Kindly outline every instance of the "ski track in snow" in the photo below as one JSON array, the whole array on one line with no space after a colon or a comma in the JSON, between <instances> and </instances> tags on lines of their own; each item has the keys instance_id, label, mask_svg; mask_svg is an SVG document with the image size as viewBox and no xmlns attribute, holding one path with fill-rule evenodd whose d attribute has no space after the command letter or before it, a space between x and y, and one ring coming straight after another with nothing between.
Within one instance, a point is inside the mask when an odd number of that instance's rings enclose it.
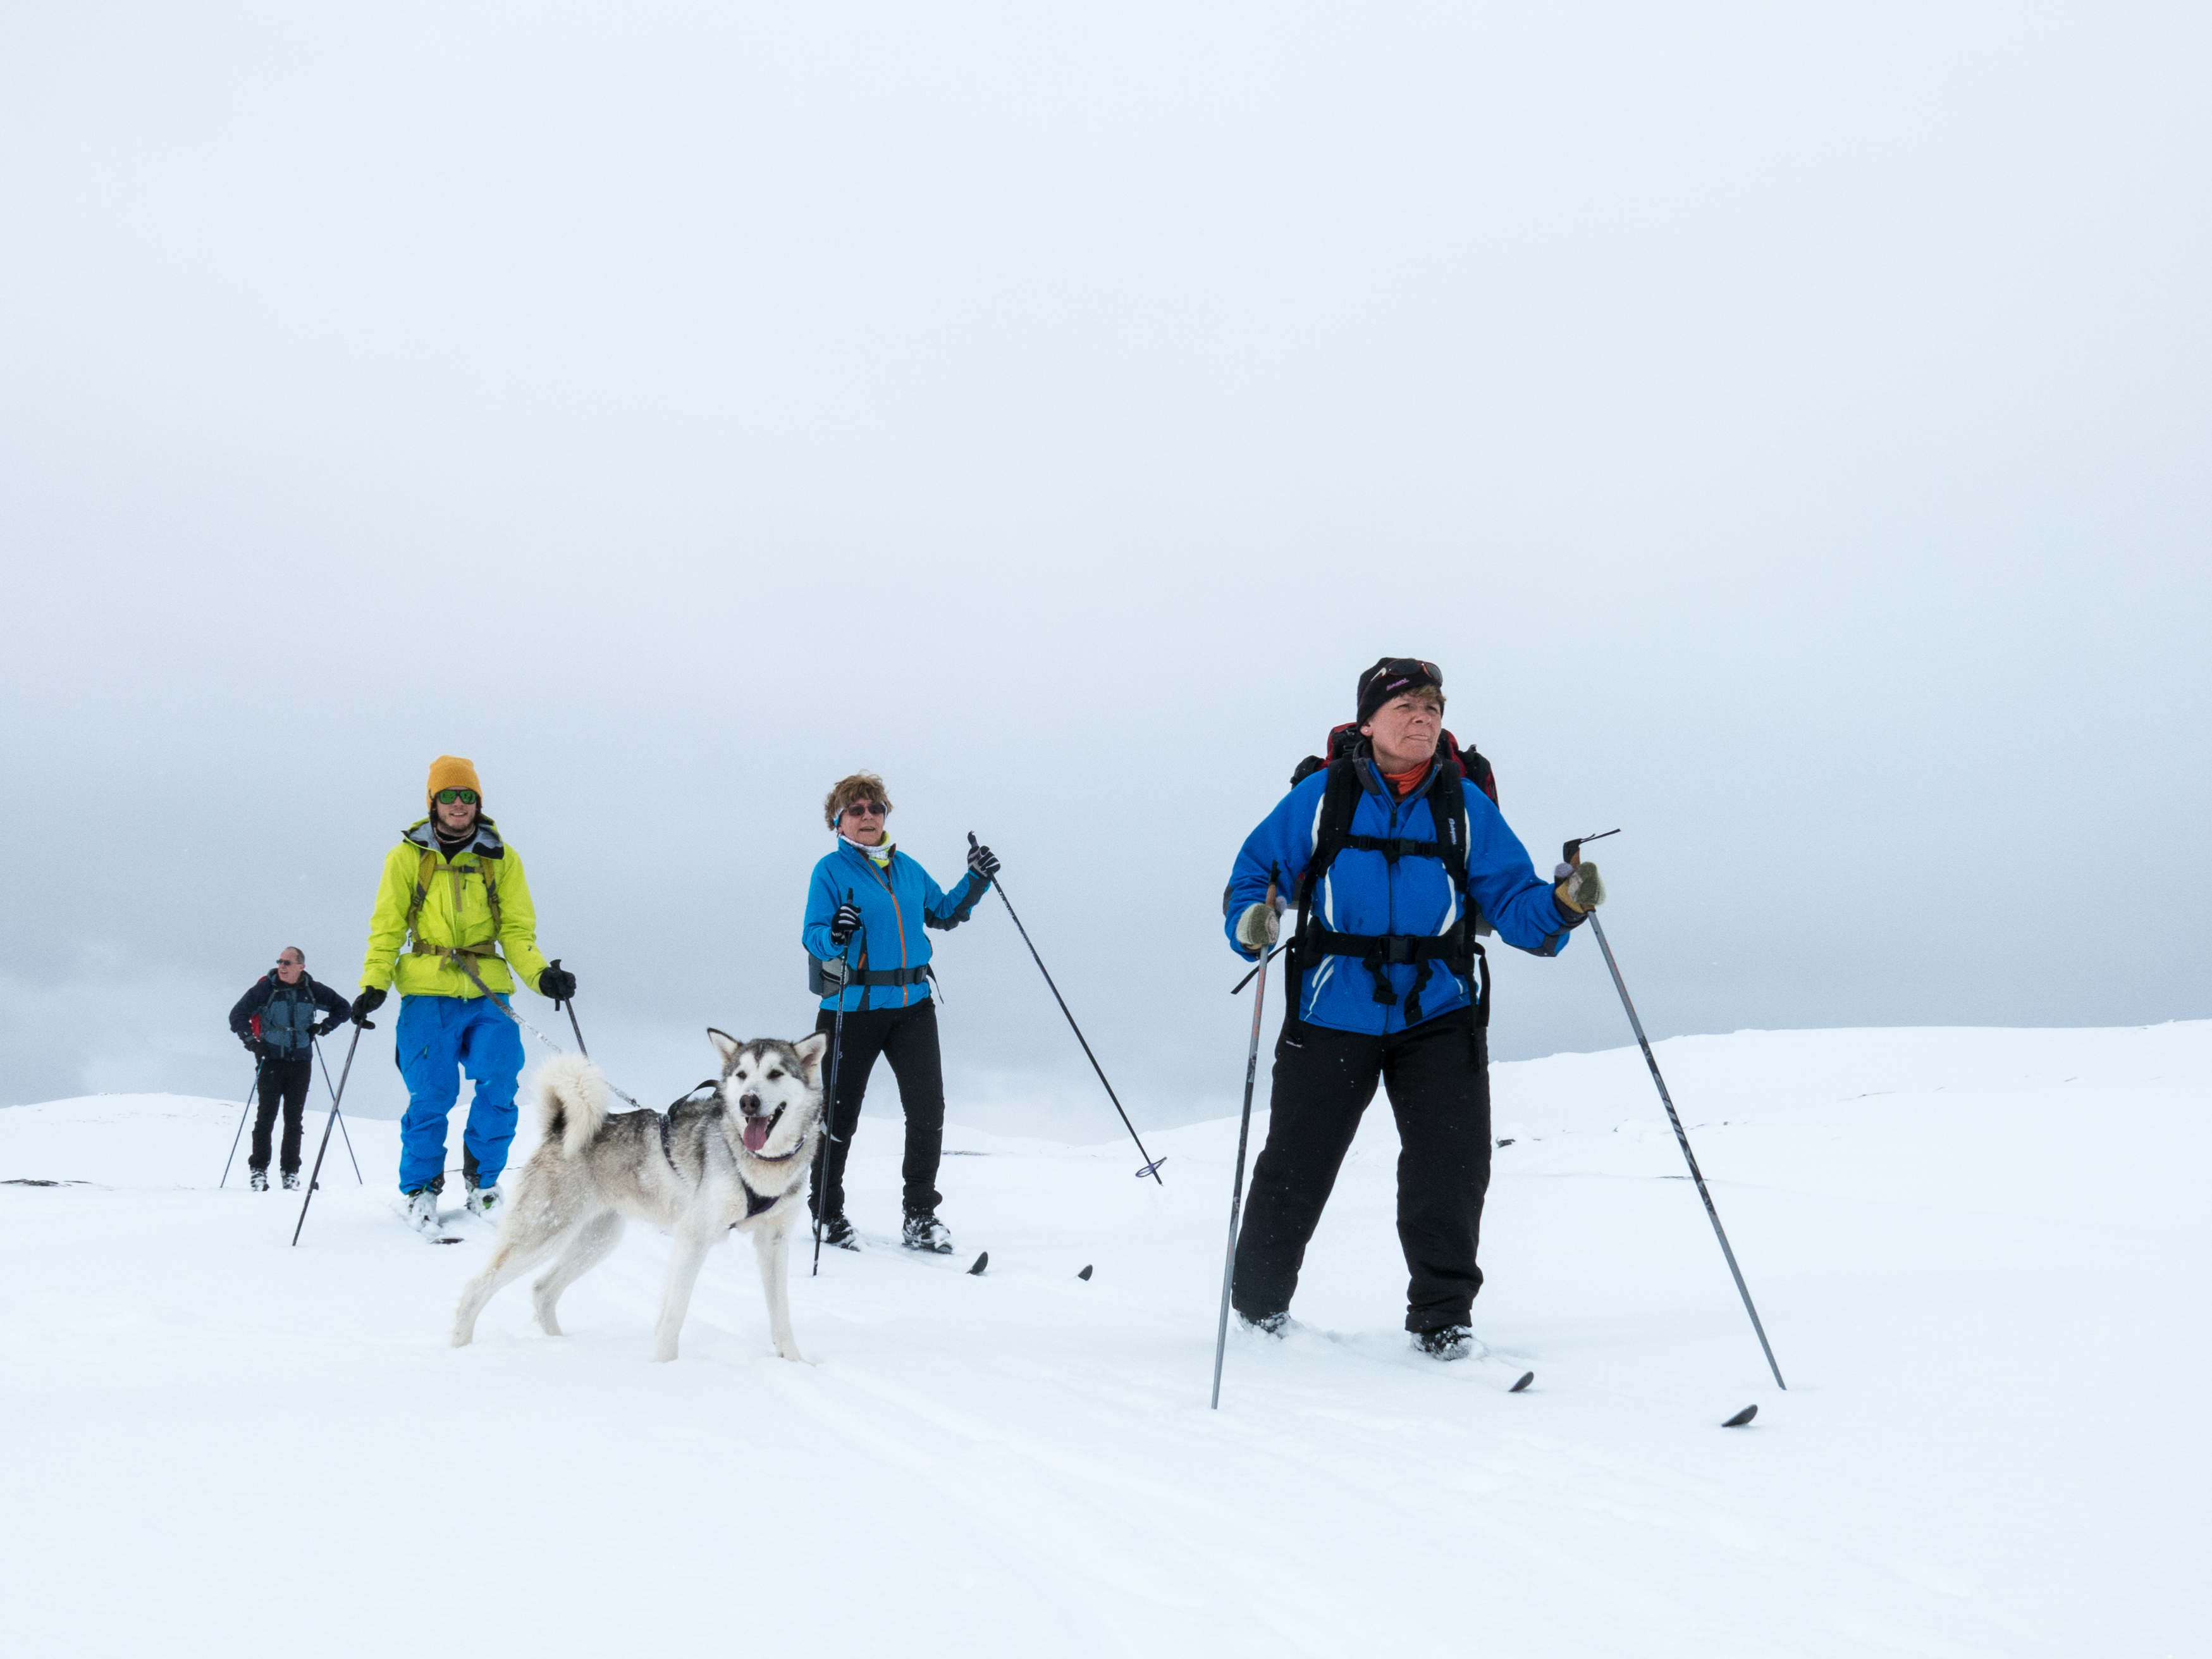
<instances>
[{"instance_id":1,"label":"ski track in snow","mask_svg":"<svg viewBox=\"0 0 2212 1659\"><path fill-rule=\"evenodd\" d=\"M532 1326L526 1279L494 1300L469 1351L446 1345L456 1294L488 1252L489 1227L428 1249L391 1211L396 1125L351 1123L369 1186L335 1152L295 1251L296 1195L214 1190L239 1106L173 1097L107 1097L0 1111L0 1176L84 1184L0 1187L0 1389L11 1447L0 1516L0 1595L11 1653L381 1653L398 1642L531 1642L554 1652L771 1641L821 1655L1346 1654L1396 1647L1517 1656L2150 1655L2203 1651L2206 1437L2201 1305L2212 1233L2197 1187L2211 1148L2212 1022L2121 1030L1752 1032L1662 1043L1660 1054L1791 1388L1775 1390L1634 1050L1498 1066L1496 1174L1486 1216L1479 1357L1443 1367L1406 1346L1391 1201L1397 1147L1387 1110L1371 1109L1310 1255L1289 1336L1231 1334L1219 1413L1206 1408L1235 1122L1147 1133L1169 1183L1134 1182L1120 1145L1073 1147L954 1132L942 1184L955 1256L925 1265L888 1250L796 1252L793 1316L805 1366L772 1358L749 1243L718 1249L701 1279L675 1365L648 1358L668 1243L641 1227L564 1298L561 1340ZM876 1110L856 1141L848 1204L865 1228L897 1215L896 1115ZM1755 1401L1749 1429L1717 1425Z\"/></svg>"}]
</instances>

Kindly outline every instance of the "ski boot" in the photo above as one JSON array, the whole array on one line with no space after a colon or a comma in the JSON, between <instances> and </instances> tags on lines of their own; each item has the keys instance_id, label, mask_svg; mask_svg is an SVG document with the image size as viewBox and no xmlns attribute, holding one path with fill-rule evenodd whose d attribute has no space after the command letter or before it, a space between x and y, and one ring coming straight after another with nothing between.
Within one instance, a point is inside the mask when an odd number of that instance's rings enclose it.
<instances>
[{"instance_id":1,"label":"ski boot","mask_svg":"<svg viewBox=\"0 0 2212 1659\"><path fill-rule=\"evenodd\" d=\"M410 1224L425 1233L435 1233L439 1222L436 1189L426 1185L407 1194L406 1218Z\"/></svg>"},{"instance_id":2,"label":"ski boot","mask_svg":"<svg viewBox=\"0 0 2212 1659\"><path fill-rule=\"evenodd\" d=\"M1292 1322L1286 1311L1277 1311L1255 1317L1248 1317L1240 1312L1237 1316L1241 1328L1250 1334L1280 1340L1285 1336Z\"/></svg>"},{"instance_id":3,"label":"ski boot","mask_svg":"<svg viewBox=\"0 0 2212 1659\"><path fill-rule=\"evenodd\" d=\"M1472 1329L1466 1325L1448 1325L1412 1334L1413 1345L1423 1353L1439 1361L1455 1361L1468 1356L1473 1340Z\"/></svg>"},{"instance_id":4,"label":"ski boot","mask_svg":"<svg viewBox=\"0 0 2212 1659\"><path fill-rule=\"evenodd\" d=\"M933 1212L907 1213L904 1220L901 1240L903 1248L927 1253L951 1254L953 1249L953 1241L949 1231Z\"/></svg>"},{"instance_id":5,"label":"ski boot","mask_svg":"<svg viewBox=\"0 0 2212 1659\"><path fill-rule=\"evenodd\" d=\"M857 1236L848 1219L841 1212L827 1218L821 1224L821 1237L823 1243L850 1251L859 1251L861 1247Z\"/></svg>"},{"instance_id":6,"label":"ski boot","mask_svg":"<svg viewBox=\"0 0 2212 1659\"><path fill-rule=\"evenodd\" d=\"M284 1191L299 1191L301 1185L301 1177L297 1170L283 1171L282 1177L282 1185Z\"/></svg>"},{"instance_id":7,"label":"ski boot","mask_svg":"<svg viewBox=\"0 0 2212 1659\"><path fill-rule=\"evenodd\" d=\"M490 1220L504 1207L505 1200L503 1195L496 1187L477 1187L471 1183L468 1186L464 1200L464 1209L471 1214Z\"/></svg>"},{"instance_id":8,"label":"ski boot","mask_svg":"<svg viewBox=\"0 0 2212 1659\"><path fill-rule=\"evenodd\" d=\"M269 1188L269 1182L266 1169L260 1167L249 1167L249 1188L255 1192L266 1192Z\"/></svg>"}]
</instances>

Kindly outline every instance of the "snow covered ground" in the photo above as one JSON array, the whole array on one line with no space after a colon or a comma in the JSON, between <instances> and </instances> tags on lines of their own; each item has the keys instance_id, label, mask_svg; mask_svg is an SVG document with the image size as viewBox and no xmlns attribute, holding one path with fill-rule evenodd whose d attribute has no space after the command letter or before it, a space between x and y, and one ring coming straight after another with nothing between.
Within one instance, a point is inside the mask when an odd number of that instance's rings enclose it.
<instances>
[{"instance_id":1,"label":"snow covered ground","mask_svg":"<svg viewBox=\"0 0 2212 1659\"><path fill-rule=\"evenodd\" d=\"M1073 1147L952 1133L943 1187L963 1253L990 1249L984 1278L884 1249L830 1258L793 1297L805 1367L771 1358L749 1246L719 1251L702 1279L677 1364L647 1358L665 1240L641 1229L564 1303L565 1339L535 1333L521 1285L494 1302L473 1349L445 1346L454 1297L487 1246L425 1247L390 1212L396 1125L354 1122L366 1188L337 1149L295 1250L296 1198L215 1190L238 1104L161 1096L99 1097L0 1111L0 1177L86 1183L0 1187L1 1616L11 1654L785 1651L823 1656L1441 1652L1531 1655L2182 1655L2212 1650L2205 1335L2212 1022L2134 1030L1753 1032L1661 1044L1664 1065L1791 1387L1774 1389L1634 1050L1498 1067L1498 1173L1486 1222L1483 1361L1443 1367L1404 1347L1388 1111L1373 1110L1312 1249L1289 1341L1232 1338L1221 1411L1206 1406L1235 1122L1159 1133L1166 1188L1136 1182L1127 1143ZM896 1227L896 1116L873 1112L854 1158L853 1210L863 1230ZM1717 1425L1756 1401L1750 1429Z\"/></svg>"}]
</instances>

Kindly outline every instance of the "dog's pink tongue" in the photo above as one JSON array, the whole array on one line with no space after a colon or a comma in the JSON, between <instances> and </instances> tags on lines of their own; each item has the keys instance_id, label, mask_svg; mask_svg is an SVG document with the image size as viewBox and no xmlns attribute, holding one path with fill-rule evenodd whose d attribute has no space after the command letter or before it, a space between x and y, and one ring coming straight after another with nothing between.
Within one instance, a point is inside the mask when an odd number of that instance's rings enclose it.
<instances>
[{"instance_id":1,"label":"dog's pink tongue","mask_svg":"<svg viewBox=\"0 0 2212 1659\"><path fill-rule=\"evenodd\" d=\"M742 1131L743 1144L750 1151L759 1153L764 1147L769 1130L767 1121L758 1118L751 1118L745 1121Z\"/></svg>"}]
</instances>

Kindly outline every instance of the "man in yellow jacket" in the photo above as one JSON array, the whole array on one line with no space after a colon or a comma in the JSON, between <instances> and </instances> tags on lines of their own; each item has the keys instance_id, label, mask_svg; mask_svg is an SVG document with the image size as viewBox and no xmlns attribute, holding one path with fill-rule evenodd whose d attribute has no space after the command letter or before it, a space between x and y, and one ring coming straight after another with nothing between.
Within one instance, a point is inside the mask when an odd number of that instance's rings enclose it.
<instances>
[{"instance_id":1,"label":"man in yellow jacket","mask_svg":"<svg viewBox=\"0 0 2212 1659\"><path fill-rule=\"evenodd\" d=\"M365 1026L396 979L402 998L394 1056L410 1094L403 1121L399 1182L417 1225L433 1225L444 1175L448 1116L459 1097L461 1073L476 1082L465 1132L464 1176L469 1208L488 1215L500 1201L496 1188L514 1132L516 1087L524 1057L518 1026L503 1005L514 988L514 973L557 1003L574 995L575 977L543 956L535 940L535 913L520 859L482 811L482 790L471 761L444 755L431 764L428 783L429 816L410 826L386 860L353 1018Z\"/></svg>"}]
</instances>

